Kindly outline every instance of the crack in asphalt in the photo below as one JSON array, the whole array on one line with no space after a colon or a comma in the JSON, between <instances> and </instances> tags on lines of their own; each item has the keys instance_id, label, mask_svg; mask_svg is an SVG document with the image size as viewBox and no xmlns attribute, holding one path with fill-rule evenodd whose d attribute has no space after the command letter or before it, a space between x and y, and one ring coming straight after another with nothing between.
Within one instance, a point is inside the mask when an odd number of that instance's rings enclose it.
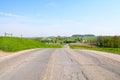
<instances>
[{"instance_id":1,"label":"crack in asphalt","mask_svg":"<svg viewBox=\"0 0 120 80\"><path fill-rule=\"evenodd\" d=\"M114 62L113 62L113 59L107 58L107 57L104 57L104 58L102 56L98 56L98 55L94 54L95 56L97 56L97 57L95 57L85 52L83 53L82 51L75 51L81 54L82 55L90 59L99 66L111 72L116 74L116 75L120 76L120 71L119 70L115 70L116 68L115 67L113 68L113 67L111 67L111 66L114 66ZM112 64L109 61L112 61ZM100 58L98 59L98 57ZM120 62L118 62L120 64ZM110 65L112 65L110 66Z\"/></svg>"},{"instance_id":2,"label":"crack in asphalt","mask_svg":"<svg viewBox=\"0 0 120 80\"><path fill-rule=\"evenodd\" d=\"M90 80L88 78L82 70L81 72L83 76L84 76L86 80Z\"/></svg>"}]
</instances>

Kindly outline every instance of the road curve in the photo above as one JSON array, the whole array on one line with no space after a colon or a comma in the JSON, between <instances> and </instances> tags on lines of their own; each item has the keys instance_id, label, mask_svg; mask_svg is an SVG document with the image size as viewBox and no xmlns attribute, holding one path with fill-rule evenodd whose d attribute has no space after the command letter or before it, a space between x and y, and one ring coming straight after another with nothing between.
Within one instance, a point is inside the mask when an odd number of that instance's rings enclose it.
<instances>
[{"instance_id":1,"label":"road curve","mask_svg":"<svg viewBox=\"0 0 120 80\"><path fill-rule=\"evenodd\" d=\"M67 48L62 48L60 49L40 49L34 50L30 52L25 52L24 54L14 57L0 61L0 80L120 80L120 62L114 59L106 57L101 55L95 54L95 52L80 50L74 50Z\"/></svg>"}]
</instances>

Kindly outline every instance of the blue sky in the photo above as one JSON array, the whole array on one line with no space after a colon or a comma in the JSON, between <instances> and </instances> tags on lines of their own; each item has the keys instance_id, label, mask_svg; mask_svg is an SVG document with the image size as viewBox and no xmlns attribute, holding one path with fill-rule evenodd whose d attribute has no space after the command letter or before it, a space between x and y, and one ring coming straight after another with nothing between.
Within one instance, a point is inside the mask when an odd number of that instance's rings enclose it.
<instances>
[{"instance_id":1,"label":"blue sky","mask_svg":"<svg viewBox=\"0 0 120 80\"><path fill-rule=\"evenodd\" d=\"M5 32L12 33L16 36L18 36L22 34L26 37L45 36L55 36L59 35L64 36L69 36L73 34L86 34L105 35L120 35L120 0L0 0L0 35L3 35L4 33Z\"/></svg>"}]
</instances>

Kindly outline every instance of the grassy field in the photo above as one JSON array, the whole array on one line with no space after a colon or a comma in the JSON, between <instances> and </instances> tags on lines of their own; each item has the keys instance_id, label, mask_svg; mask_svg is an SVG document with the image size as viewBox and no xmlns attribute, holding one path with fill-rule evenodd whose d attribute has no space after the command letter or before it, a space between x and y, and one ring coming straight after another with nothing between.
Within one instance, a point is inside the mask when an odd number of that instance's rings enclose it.
<instances>
[{"instance_id":1,"label":"grassy field","mask_svg":"<svg viewBox=\"0 0 120 80\"><path fill-rule=\"evenodd\" d=\"M25 38L11 37L0 37L0 50L8 52L12 52L17 51L28 49L37 48L61 48L62 46L63 45L55 44L47 44L41 43L37 41L30 39Z\"/></svg>"},{"instance_id":2,"label":"grassy field","mask_svg":"<svg viewBox=\"0 0 120 80\"><path fill-rule=\"evenodd\" d=\"M118 54L120 54L120 48L104 48L92 46L83 45L79 44L70 44L70 47L73 49L85 49L92 50L101 51L113 53Z\"/></svg>"}]
</instances>

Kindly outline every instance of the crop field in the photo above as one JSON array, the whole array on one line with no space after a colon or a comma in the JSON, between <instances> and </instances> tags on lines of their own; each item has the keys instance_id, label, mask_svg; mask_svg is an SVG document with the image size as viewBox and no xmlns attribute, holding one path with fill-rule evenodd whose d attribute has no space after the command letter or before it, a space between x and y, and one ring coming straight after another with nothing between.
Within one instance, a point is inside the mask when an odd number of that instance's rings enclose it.
<instances>
[{"instance_id":1,"label":"crop field","mask_svg":"<svg viewBox=\"0 0 120 80\"><path fill-rule=\"evenodd\" d=\"M11 37L0 37L0 50L10 52L18 51L27 49L36 48L60 48L63 46L59 44L49 44L41 43L37 41L31 39L25 38Z\"/></svg>"}]
</instances>

